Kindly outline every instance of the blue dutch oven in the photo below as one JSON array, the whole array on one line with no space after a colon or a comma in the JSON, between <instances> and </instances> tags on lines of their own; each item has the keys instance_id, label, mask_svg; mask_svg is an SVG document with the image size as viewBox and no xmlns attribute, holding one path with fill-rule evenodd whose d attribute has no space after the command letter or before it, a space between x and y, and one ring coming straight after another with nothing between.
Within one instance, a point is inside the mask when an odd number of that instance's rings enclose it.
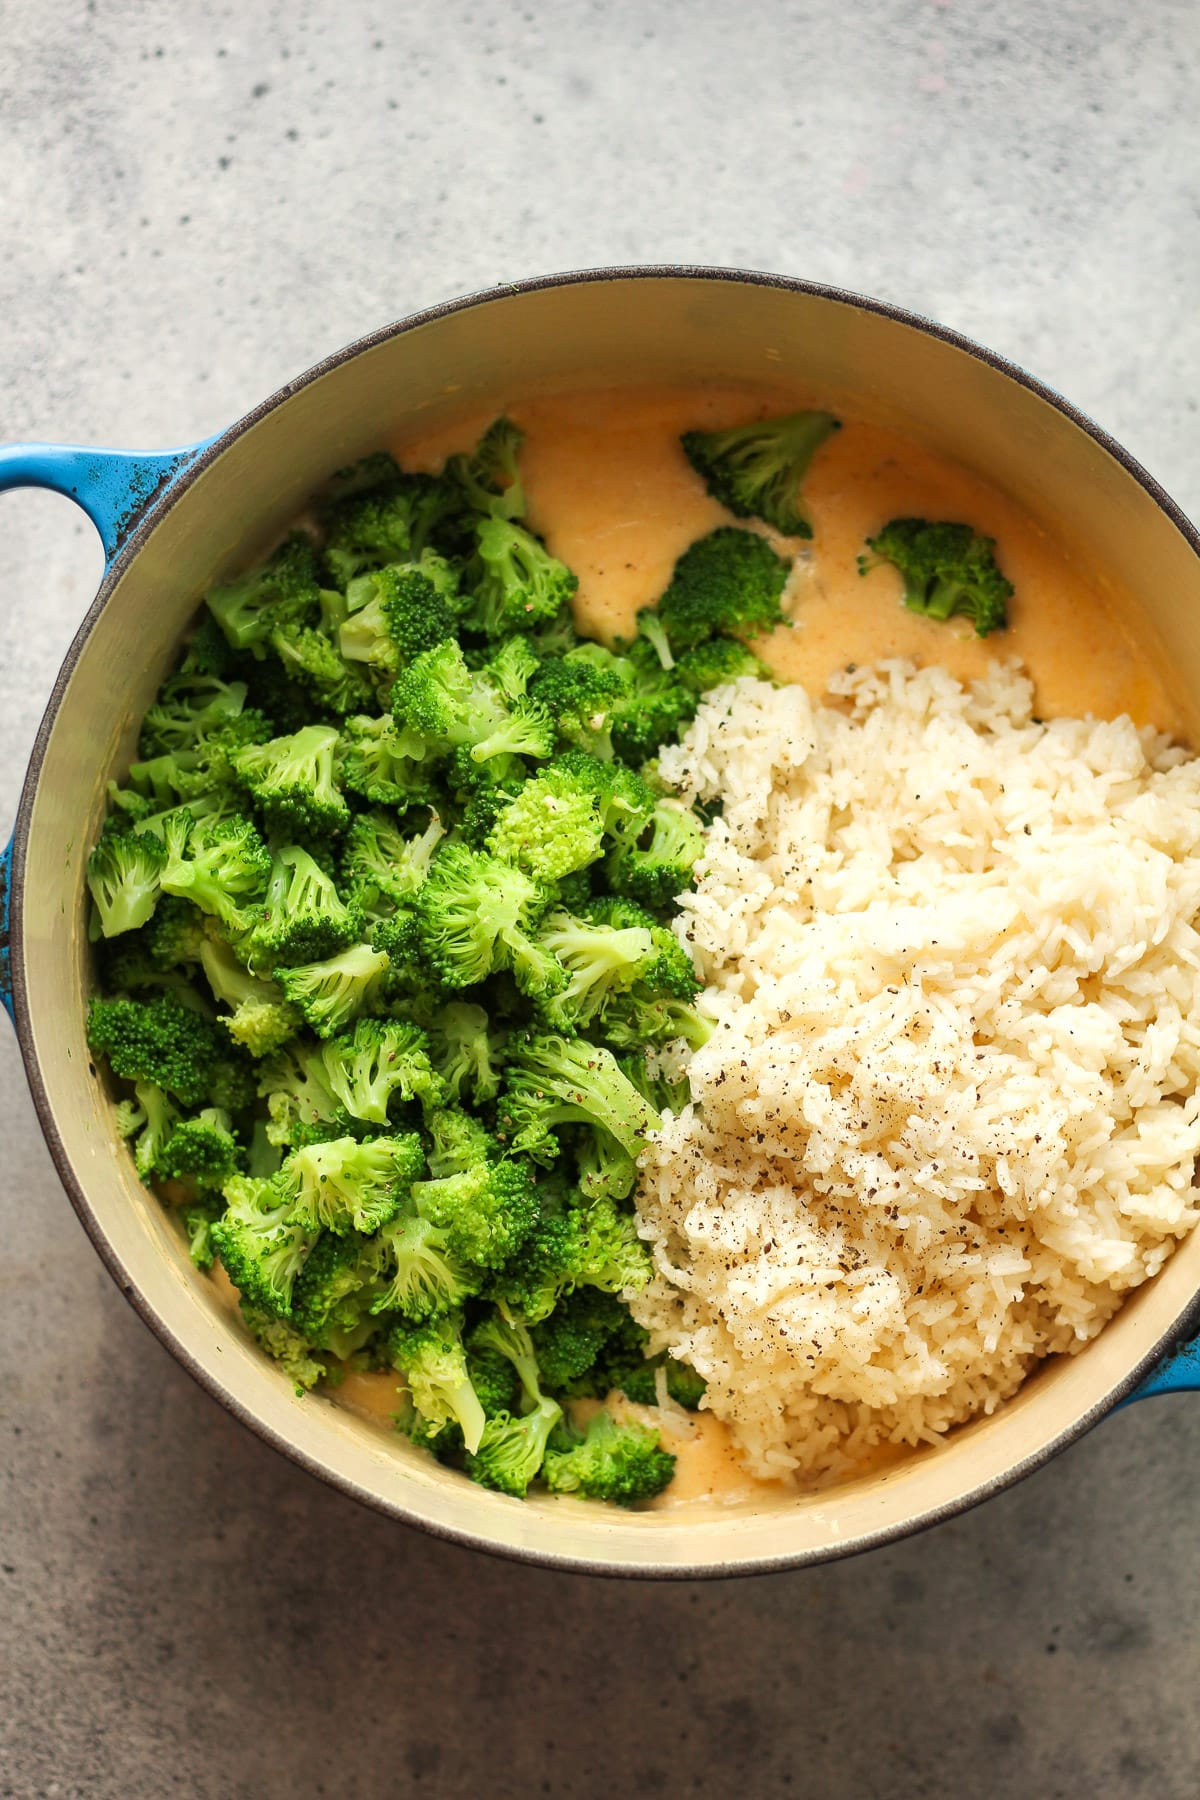
<instances>
[{"instance_id":1,"label":"blue dutch oven","mask_svg":"<svg viewBox=\"0 0 1200 1800\"><path fill-rule=\"evenodd\" d=\"M321 1396L297 1397L286 1377L247 1341L210 1280L195 1272L157 1200L142 1187L112 1127L109 1097L91 1065L83 1031L88 980L84 862L103 815L106 784L130 759L138 726L203 590L266 546L331 470L370 450L472 411L552 387L729 381L801 383L841 410L905 432L1003 487L1140 608L1187 692L1200 696L1200 538L1160 489L1120 447L1048 390L990 353L921 319L855 296L776 277L707 269L647 268L568 275L497 290L410 317L325 360L216 438L158 454L25 444L0 449L0 487L41 486L74 498L97 526L107 559L104 579L58 675L34 748L5 858L0 993L14 1022L40 1124L70 1199L115 1281L166 1346L223 1405L304 1467L378 1509L465 1543L556 1566L641 1576L724 1575L799 1565L863 1549L942 1519L1017 1480L1126 1400L1200 1387L1196 1297L1200 1290L1200 1232L1191 1237L1080 1355L1049 1361L995 1414L955 1431L944 1444L824 1493L710 1508L699 1502L633 1516L571 1500L514 1501L476 1486Z\"/></svg>"}]
</instances>

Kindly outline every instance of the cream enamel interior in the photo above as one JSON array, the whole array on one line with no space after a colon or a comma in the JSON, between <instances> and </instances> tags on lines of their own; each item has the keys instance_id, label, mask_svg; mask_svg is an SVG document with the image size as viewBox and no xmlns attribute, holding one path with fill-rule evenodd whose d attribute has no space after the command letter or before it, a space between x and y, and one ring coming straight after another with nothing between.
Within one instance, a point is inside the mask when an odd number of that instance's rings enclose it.
<instances>
[{"instance_id":1,"label":"cream enamel interior","mask_svg":"<svg viewBox=\"0 0 1200 1800\"><path fill-rule=\"evenodd\" d=\"M34 1093L77 1204L119 1278L194 1370L250 1421L323 1475L409 1520L517 1555L635 1573L716 1572L816 1560L920 1524L1007 1480L1096 1416L1180 1322L1200 1287L1200 1235L1192 1237L1081 1356L1046 1366L998 1414L957 1431L945 1445L825 1494L629 1515L567 1501L516 1502L475 1487L326 1399L296 1399L286 1378L235 1332L213 1286L193 1271L156 1201L141 1188L113 1138L104 1088L90 1075L81 1001L87 983L82 871L110 774L130 750L135 725L161 679L197 595L217 574L241 564L288 521L314 486L335 467L381 443L428 437L443 421L540 391L612 385L775 382L910 437L984 475L1108 581L1133 629L1154 634L1163 665L1178 672L1177 695L1194 741L1198 733L1188 694L1200 694L1200 560L1166 513L1122 465L1052 404L986 362L913 326L834 297L710 276L597 279L488 298L372 345L289 394L235 436L150 527L101 607L43 731L40 768L23 801L14 871L17 1008L28 1034Z\"/></svg>"}]
</instances>

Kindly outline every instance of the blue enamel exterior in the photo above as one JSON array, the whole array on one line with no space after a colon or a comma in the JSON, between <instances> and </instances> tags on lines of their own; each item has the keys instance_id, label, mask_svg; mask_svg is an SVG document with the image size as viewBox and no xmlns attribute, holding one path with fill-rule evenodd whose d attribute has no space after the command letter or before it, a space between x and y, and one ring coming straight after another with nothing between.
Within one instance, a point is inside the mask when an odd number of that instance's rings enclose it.
<instances>
[{"instance_id":1,"label":"blue enamel exterior","mask_svg":"<svg viewBox=\"0 0 1200 1800\"><path fill-rule=\"evenodd\" d=\"M1182 1343L1152 1371L1122 1404L1159 1395L1196 1391L1200 1391L1200 1336L1188 1342Z\"/></svg>"},{"instance_id":2,"label":"blue enamel exterior","mask_svg":"<svg viewBox=\"0 0 1200 1800\"><path fill-rule=\"evenodd\" d=\"M111 562L132 530L175 480L215 438L167 452L134 452L49 444L19 444L0 447L0 490L30 486L50 489L72 499L85 510L98 530L107 562ZM1156 1395L1200 1390L1200 1340L1199 1336L1167 1357L1122 1404ZM0 855L0 1001L12 1020L13 1016L9 945L9 882L12 854L11 842Z\"/></svg>"},{"instance_id":3,"label":"blue enamel exterior","mask_svg":"<svg viewBox=\"0 0 1200 1800\"><path fill-rule=\"evenodd\" d=\"M14 444L0 447L0 490L39 486L74 500L90 517L100 536L107 564L112 561L135 526L171 484L214 439L163 452L124 451L55 444ZM13 1015L9 946L9 884L12 856L11 841L0 856L0 1000L11 1019Z\"/></svg>"},{"instance_id":4,"label":"blue enamel exterior","mask_svg":"<svg viewBox=\"0 0 1200 1800\"><path fill-rule=\"evenodd\" d=\"M209 440L167 452L122 451L53 444L18 444L0 447L0 490L31 486L49 489L72 499L86 511L99 531L107 562L111 562L134 526L174 479L214 440Z\"/></svg>"}]
</instances>

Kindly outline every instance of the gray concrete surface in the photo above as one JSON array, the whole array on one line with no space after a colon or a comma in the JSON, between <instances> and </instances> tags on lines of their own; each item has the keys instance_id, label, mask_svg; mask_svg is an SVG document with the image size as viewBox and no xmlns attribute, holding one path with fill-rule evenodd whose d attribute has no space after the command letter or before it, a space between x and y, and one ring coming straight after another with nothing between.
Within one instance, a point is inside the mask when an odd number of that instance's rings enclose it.
<instances>
[{"instance_id":1,"label":"gray concrete surface","mask_svg":"<svg viewBox=\"0 0 1200 1800\"><path fill-rule=\"evenodd\" d=\"M329 349L418 305L514 276L616 260L696 259L805 273L923 308L1027 363L1117 432L1194 514L1200 512L1197 89L1200 18L1187 0L924 4L897 0L647 0L500 8L479 0L224 5L6 0L0 6L0 434L164 446L214 430ZM0 1041L0 1355L0 1794L20 1796L467 1796L782 1795L1005 1800L1192 1800L1200 1789L1198 1500L1200 1403L1158 1401L1125 1412L1017 1490L943 1529L854 1562L785 1577L657 1588L547 1575L424 1540L319 1487L236 1426L179 1371L110 1286L59 1188L37 1131L14 1044ZM23 493L0 502L0 823L8 827L41 705L101 565L90 530L63 501Z\"/></svg>"}]
</instances>

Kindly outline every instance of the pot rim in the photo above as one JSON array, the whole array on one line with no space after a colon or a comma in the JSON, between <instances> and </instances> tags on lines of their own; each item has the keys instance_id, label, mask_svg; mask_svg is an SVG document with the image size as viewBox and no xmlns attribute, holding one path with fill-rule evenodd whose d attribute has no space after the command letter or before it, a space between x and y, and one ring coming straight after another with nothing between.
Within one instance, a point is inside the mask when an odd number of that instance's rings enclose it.
<instances>
[{"instance_id":1,"label":"pot rim","mask_svg":"<svg viewBox=\"0 0 1200 1800\"><path fill-rule=\"evenodd\" d=\"M693 1564L653 1560L632 1564L512 1545L440 1522L367 1488L303 1450L257 1415L196 1361L169 1323L144 1297L111 1245L63 1146L33 1043L24 954L24 882L30 823L45 752L72 674L100 614L151 533L203 472L243 434L303 389L374 347L456 313L543 290L602 282L645 280L728 282L780 289L884 316L959 350L1022 386L1059 412L1117 461L1150 497L1200 558L1200 533L1157 481L1112 436L1048 385L999 354L944 325L898 305L802 278L723 266L650 264L604 266L529 278L442 301L373 331L330 354L265 399L211 441L145 512L109 565L60 666L35 737L18 805L11 844L10 887L10 943L13 1019L34 1107L56 1171L88 1237L123 1295L175 1359L210 1396L267 1444L332 1488L393 1519L447 1541L509 1560L581 1574L645 1580L691 1580L763 1574L835 1560L921 1533L1016 1484L1079 1438L1123 1401L1166 1352L1200 1325L1200 1292L1168 1332L1086 1413L1029 1455L954 1499L910 1518L824 1547L750 1558Z\"/></svg>"}]
</instances>

